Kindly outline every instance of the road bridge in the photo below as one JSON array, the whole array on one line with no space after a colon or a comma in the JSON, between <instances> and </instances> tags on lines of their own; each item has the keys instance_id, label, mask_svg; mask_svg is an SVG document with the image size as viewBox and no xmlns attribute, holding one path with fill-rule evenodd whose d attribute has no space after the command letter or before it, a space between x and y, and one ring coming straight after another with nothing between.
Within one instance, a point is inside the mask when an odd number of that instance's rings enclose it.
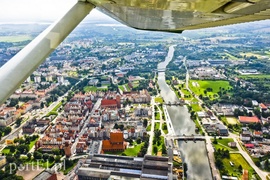
<instances>
[{"instance_id":1,"label":"road bridge","mask_svg":"<svg viewBox=\"0 0 270 180\"><path fill-rule=\"evenodd\" d=\"M177 101L173 102L167 101L169 102L165 102L164 105L173 106L179 106L186 105L186 103L185 102Z\"/></svg>"},{"instance_id":2,"label":"road bridge","mask_svg":"<svg viewBox=\"0 0 270 180\"><path fill-rule=\"evenodd\" d=\"M169 138L176 140L188 142L186 141L195 141L193 142L200 141L205 141L205 137L200 135L188 135L182 134L184 135L180 135L166 136Z\"/></svg>"}]
</instances>

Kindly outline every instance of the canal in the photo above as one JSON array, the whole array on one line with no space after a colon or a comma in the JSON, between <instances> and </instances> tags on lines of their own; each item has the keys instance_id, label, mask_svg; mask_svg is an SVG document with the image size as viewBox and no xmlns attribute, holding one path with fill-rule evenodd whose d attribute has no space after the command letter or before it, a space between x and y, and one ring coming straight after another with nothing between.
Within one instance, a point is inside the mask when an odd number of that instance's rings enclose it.
<instances>
[{"instance_id":1,"label":"canal","mask_svg":"<svg viewBox=\"0 0 270 180\"><path fill-rule=\"evenodd\" d=\"M211 172L207 155L205 147L205 143L203 141L199 141L195 143L192 141L185 142L179 141L179 146L183 162L187 163L187 180L211 180L212 178ZM171 119L174 130L176 135L180 135L184 134L187 135L195 134L195 126L194 122L190 119L190 115L186 106L167 106L168 112ZM178 99L174 92L170 88L167 84L165 80L165 72L158 72L158 81L159 87L161 91L161 95L166 102L173 102L178 101ZM165 60L157 65L159 70L164 69L173 58L174 50L174 46L170 46L169 51Z\"/></svg>"}]
</instances>

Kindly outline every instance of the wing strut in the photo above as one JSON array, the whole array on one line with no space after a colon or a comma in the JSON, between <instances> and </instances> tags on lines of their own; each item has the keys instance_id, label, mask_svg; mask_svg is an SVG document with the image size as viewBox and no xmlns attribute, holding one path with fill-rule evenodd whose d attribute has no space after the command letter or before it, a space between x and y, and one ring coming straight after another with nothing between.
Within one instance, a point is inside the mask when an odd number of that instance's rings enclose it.
<instances>
[{"instance_id":1,"label":"wing strut","mask_svg":"<svg viewBox=\"0 0 270 180\"><path fill-rule=\"evenodd\" d=\"M1 67L0 72L0 104L4 103L7 98L24 82L49 55L53 51L57 48L57 47L71 32L91 11L95 7L92 4L84 2L77 2L62 18L55 23L50 26L37 37L17 54L14 57Z\"/></svg>"}]
</instances>

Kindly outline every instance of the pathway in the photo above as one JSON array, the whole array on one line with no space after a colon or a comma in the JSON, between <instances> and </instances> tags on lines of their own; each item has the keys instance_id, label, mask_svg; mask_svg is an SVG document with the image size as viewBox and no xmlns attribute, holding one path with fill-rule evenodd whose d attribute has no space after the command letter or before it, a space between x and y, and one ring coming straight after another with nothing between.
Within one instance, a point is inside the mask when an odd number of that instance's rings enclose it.
<instances>
[{"instance_id":1,"label":"pathway","mask_svg":"<svg viewBox=\"0 0 270 180\"><path fill-rule=\"evenodd\" d=\"M150 155L152 155L152 148L153 142L154 132L155 116L155 107L154 109L155 103L155 97L152 97L151 101L152 113L151 125L151 129L150 132L147 133L150 134L149 141L149 145L147 150L147 154Z\"/></svg>"}]
</instances>

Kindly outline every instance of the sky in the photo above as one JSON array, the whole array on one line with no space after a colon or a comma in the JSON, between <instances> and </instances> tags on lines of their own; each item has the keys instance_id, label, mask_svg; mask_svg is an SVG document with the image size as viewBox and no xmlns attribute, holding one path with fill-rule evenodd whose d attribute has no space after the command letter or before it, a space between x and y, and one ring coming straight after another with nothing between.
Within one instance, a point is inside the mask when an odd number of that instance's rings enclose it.
<instances>
[{"instance_id":1,"label":"sky","mask_svg":"<svg viewBox=\"0 0 270 180\"><path fill-rule=\"evenodd\" d=\"M77 1L78 0L0 0L0 23L12 23L29 22L52 21L54 21L58 19L68 11ZM87 19L110 19L109 17L100 12L96 10L94 10L88 15Z\"/></svg>"}]
</instances>

